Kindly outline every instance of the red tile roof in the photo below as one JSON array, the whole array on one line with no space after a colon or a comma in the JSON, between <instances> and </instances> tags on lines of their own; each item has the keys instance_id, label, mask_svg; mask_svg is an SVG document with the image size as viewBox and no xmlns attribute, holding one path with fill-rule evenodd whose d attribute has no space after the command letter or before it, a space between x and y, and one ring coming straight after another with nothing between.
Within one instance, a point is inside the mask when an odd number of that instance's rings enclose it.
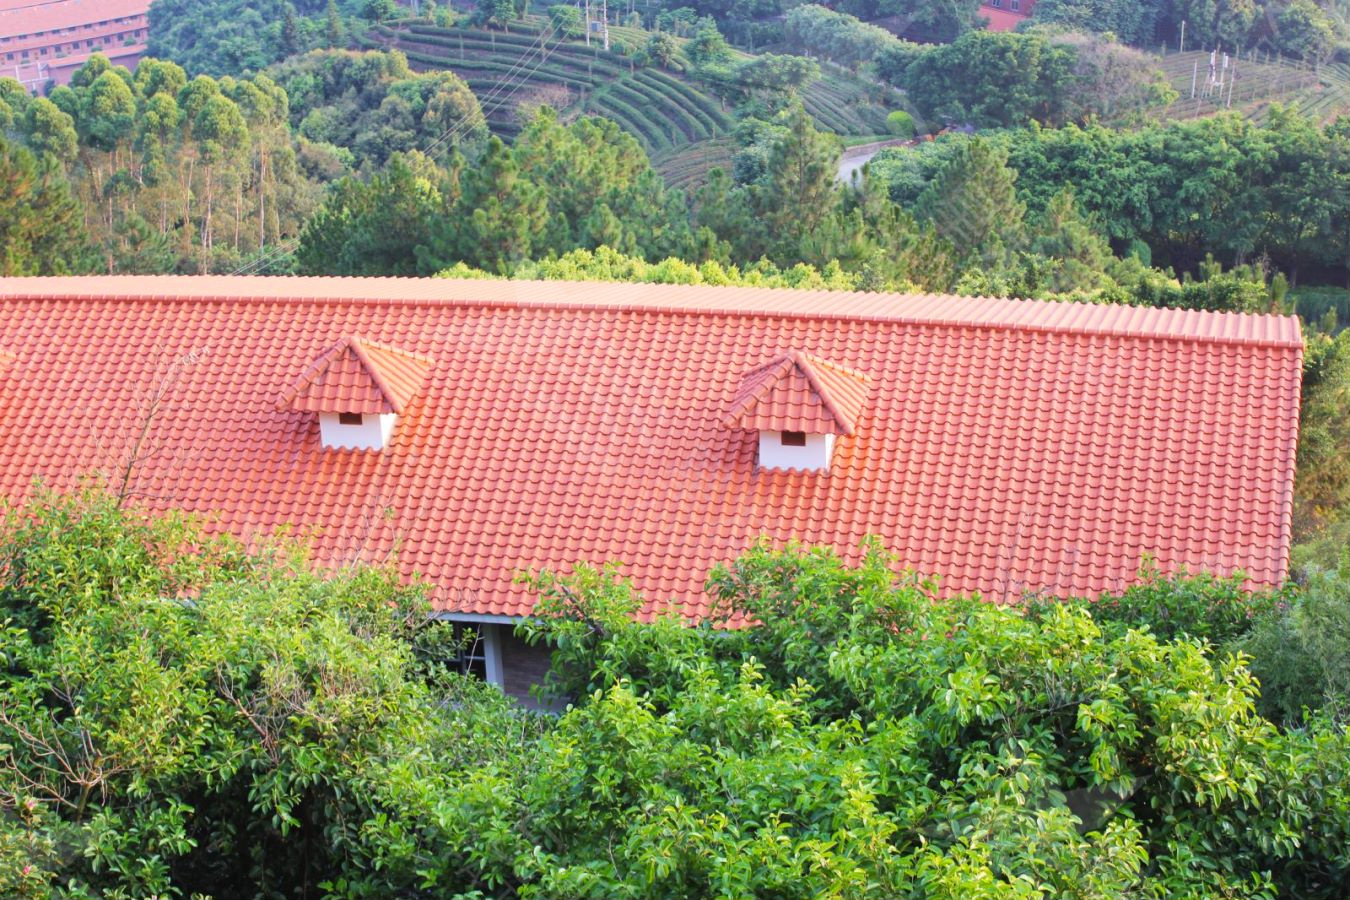
<instances>
[{"instance_id":1,"label":"red tile roof","mask_svg":"<svg viewBox=\"0 0 1350 900\"><path fill-rule=\"evenodd\" d=\"M407 353L396 348L352 337L342 339L307 369L298 382L282 395L279 406L298 411L376 414L402 413L421 388L433 360L428 357Z\"/></svg>"},{"instance_id":2,"label":"red tile roof","mask_svg":"<svg viewBox=\"0 0 1350 900\"><path fill-rule=\"evenodd\" d=\"M0 0L0 36L22 36L110 21L119 18L145 17L151 0L28 0L22 3L11 0ZM86 35L73 35L82 39Z\"/></svg>"},{"instance_id":3,"label":"red tile roof","mask_svg":"<svg viewBox=\"0 0 1350 900\"><path fill-rule=\"evenodd\" d=\"M988 4L981 5L978 15L987 19L988 23L985 30L997 32L1013 31L1019 25L1031 17L1030 10L1031 3L1027 2L1027 11L1016 11L994 7Z\"/></svg>"},{"instance_id":4,"label":"red tile roof","mask_svg":"<svg viewBox=\"0 0 1350 900\"><path fill-rule=\"evenodd\" d=\"M780 355L745 375L724 422L730 427L758 430L797 431L815 434L853 435L866 398L868 381L865 375L798 351L794 350Z\"/></svg>"},{"instance_id":5,"label":"red tile roof","mask_svg":"<svg viewBox=\"0 0 1350 900\"><path fill-rule=\"evenodd\" d=\"M877 534L911 567L944 577L944 589L1011 598L1028 589L1060 595L1121 588L1148 553L1163 568L1245 569L1260 586L1286 576L1302 350L1296 318L946 297L673 286L391 279L139 278L0 279L0 346L18 358L0 385L0 490L15 500L29 494L36 478L60 488L91 472L118 472L134 445L140 447L133 486L145 503L201 511L217 527L250 537L288 523L311 531L315 553L323 563L395 557L404 572L429 578L441 608L462 613L520 616L534 599L511 576L524 568L618 559L651 601L677 599L694 615L708 608L702 582L713 563L734 557L759 535L831 543L853 558L864 535ZM831 470L821 473L757 470L755 433L725 426L744 373L792 349L804 349L872 379L852 435L837 439ZM353 334L435 360L384 451L323 450L315 413L278 408L276 398L343 336ZM139 445L147 396L164 395Z\"/></svg>"}]
</instances>

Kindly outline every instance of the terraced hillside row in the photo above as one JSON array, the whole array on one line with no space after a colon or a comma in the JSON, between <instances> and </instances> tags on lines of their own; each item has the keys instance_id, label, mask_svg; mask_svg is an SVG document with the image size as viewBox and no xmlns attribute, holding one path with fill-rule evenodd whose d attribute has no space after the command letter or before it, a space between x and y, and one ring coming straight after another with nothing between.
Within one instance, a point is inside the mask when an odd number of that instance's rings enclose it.
<instances>
[{"instance_id":1,"label":"terraced hillside row","mask_svg":"<svg viewBox=\"0 0 1350 900\"><path fill-rule=\"evenodd\" d=\"M367 46L402 50L415 70L448 69L463 77L482 102L492 131L507 138L515 135L522 126L518 110L522 104L545 103L560 109L610 117L638 138L649 153L675 158L684 148L712 146L729 132L732 123L724 104L694 80L661 69L637 67L629 57L577 40L541 40L544 17L534 16L503 31L456 27L442 28L412 21L374 28L364 39ZM827 73L803 90L803 103L821 128L846 136L884 133L887 108L870 95L885 90L839 73ZM615 27L611 32L633 46L640 44L642 34L630 35ZM698 150L691 158L707 158L706 150Z\"/></svg>"},{"instance_id":2,"label":"terraced hillside row","mask_svg":"<svg viewBox=\"0 0 1350 900\"><path fill-rule=\"evenodd\" d=\"M1317 83L1300 91L1286 103L1301 114L1326 123L1340 115L1350 115L1350 65L1339 63L1319 67ZM1264 120L1269 108L1268 104L1254 112L1253 117L1260 121Z\"/></svg>"},{"instance_id":3,"label":"terraced hillside row","mask_svg":"<svg viewBox=\"0 0 1350 900\"><path fill-rule=\"evenodd\" d=\"M1207 50L1168 55L1159 65L1181 97L1162 114L1163 118L1188 119L1211 115L1223 109L1231 109L1258 121L1264 120L1272 104L1279 103L1324 121L1350 112L1350 67L1340 64L1318 68L1261 55L1231 61L1221 95L1217 89L1206 90L1209 62ZM1191 97L1193 78L1196 85L1196 97Z\"/></svg>"},{"instance_id":4,"label":"terraced hillside row","mask_svg":"<svg viewBox=\"0 0 1350 900\"><path fill-rule=\"evenodd\" d=\"M803 105L821 128L843 136L877 135L886 133L886 116L893 109L898 108L899 94L889 87L871 86L856 79L826 72L821 77L806 87L802 93ZM879 92L891 95L892 104L888 107L877 102L870 94Z\"/></svg>"},{"instance_id":5,"label":"terraced hillside row","mask_svg":"<svg viewBox=\"0 0 1350 900\"><path fill-rule=\"evenodd\" d=\"M735 148L734 141L728 138L716 138L711 140L686 145L657 153L652 156L652 165L663 177L668 185L684 189L691 192L697 189L706 179L708 172L716 166L730 173Z\"/></svg>"},{"instance_id":6,"label":"terraced hillside row","mask_svg":"<svg viewBox=\"0 0 1350 900\"><path fill-rule=\"evenodd\" d=\"M636 67L629 58L580 42L541 40L538 23L533 30L506 33L464 28L444 28L415 24L377 29L368 42L383 47L396 47L406 54L415 69L447 68L464 78L483 104L491 130L504 136L512 136L521 128L517 108L522 101L546 102L553 106L612 118L640 140L649 154L724 135L732 125L719 100L679 76L656 69Z\"/></svg>"}]
</instances>

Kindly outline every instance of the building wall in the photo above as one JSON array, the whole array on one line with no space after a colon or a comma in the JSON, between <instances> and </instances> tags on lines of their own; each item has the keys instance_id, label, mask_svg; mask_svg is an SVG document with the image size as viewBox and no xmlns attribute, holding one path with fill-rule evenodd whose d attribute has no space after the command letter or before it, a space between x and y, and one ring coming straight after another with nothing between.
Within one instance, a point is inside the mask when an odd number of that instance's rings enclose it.
<instances>
[{"instance_id":1,"label":"building wall","mask_svg":"<svg viewBox=\"0 0 1350 900\"><path fill-rule=\"evenodd\" d=\"M540 708L541 704L530 694L530 688L537 684L541 684L550 667L551 657L550 650L543 646L530 646L515 636L510 625L494 626L499 629L499 644L502 653L503 691L509 696L532 708ZM558 703L549 708L559 709L566 704Z\"/></svg>"},{"instance_id":2,"label":"building wall","mask_svg":"<svg viewBox=\"0 0 1350 900\"><path fill-rule=\"evenodd\" d=\"M987 31L1012 31L1020 24L1031 17L1036 0L989 0L981 5L979 15L988 20Z\"/></svg>"},{"instance_id":3,"label":"building wall","mask_svg":"<svg viewBox=\"0 0 1350 900\"><path fill-rule=\"evenodd\" d=\"M378 450L388 445L397 418L395 414L378 415L370 414L364 415L360 424L345 425L339 421L339 413L320 413L319 417L322 443L325 447L364 450Z\"/></svg>"},{"instance_id":4,"label":"building wall","mask_svg":"<svg viewBox=\"0 0 1350 900\"><path fill-rule=\"evenodd\" d=\"M0 75L14 77L31 90L40 92L50 80L60 84L68 83L71 75L95 52L102 52L118 65L134 66L145 52L148 33L148 0L113 0L102 2L81 2L74 0L51 2L0 0Z\"/></svg>"},{"instance_id":5,"label":"building wall","mask_svg":"<svg viewBox=\"0 0 1350 900\"><path fill-rule=\"evenodd\" d=\"M829 469L835 438L833 434L805 434L805 446L785 446L782 441L782 431L760 431L758 464L761 468L772 469L824 470Z\"/></svg>"}]
</instances>

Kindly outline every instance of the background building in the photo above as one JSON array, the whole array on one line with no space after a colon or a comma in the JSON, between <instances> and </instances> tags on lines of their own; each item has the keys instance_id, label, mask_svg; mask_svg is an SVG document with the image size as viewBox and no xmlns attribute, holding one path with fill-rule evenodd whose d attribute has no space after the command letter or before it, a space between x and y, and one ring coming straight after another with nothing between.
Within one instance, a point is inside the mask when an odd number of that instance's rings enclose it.
<instances>
[{"instance_id":1,"label":"background building","mask_svg":"<svg viewBox=\"0 0 1350 900\"><path fill-rule=\"evenodd\" d=\"M0 0L0 76L14 77L32 92L40 93L48 83L67 84L74 72L95 52L103 52L113 64L134 68L146 51L149 0Z\"/></svg>"}]
</instances>

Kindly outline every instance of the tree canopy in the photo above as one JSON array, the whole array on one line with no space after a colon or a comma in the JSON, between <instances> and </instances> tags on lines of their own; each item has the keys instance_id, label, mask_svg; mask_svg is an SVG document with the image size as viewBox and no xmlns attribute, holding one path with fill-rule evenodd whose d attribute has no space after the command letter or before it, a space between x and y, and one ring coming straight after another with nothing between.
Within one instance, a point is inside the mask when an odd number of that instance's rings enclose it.
<instances>
[{"instance_id":1,"label":"tree canopy","mask_svg":"<svg viewBox=\"0 0 1350 900\"><path fill-rule=\"evenodd\" d=\"M87 244L79 208L55 158L45 155L40 159L28 150L0 136L0 276L47 275L78 273L89 264Z\"/></svg>"},{"instance_id":2,"label":"tree canopy","mask_svg":"<svg viewBox=\"0 0 1350 900\"><path fill-rule=\"evenodd\" d=\"M973 598L936 599L933 583L905 570L874 541L852 566L828 549L761 544L708 575L716 619L694 626L673 616L642 624L632 618L641 601L614 566L529 575L540 604L521 632L554 649L550 686L573 700L557 719L524 712L492 688L457 674L466 635L428 620L419 590L359 566L320 577L285 543L250 553L178 516L152 517L97 491L42 496L8 515L0 532L0 652L0 889L8 896L382 896L905 897L920 900L1147 896L1339 898L1350 869L1350 740L1343 728L1350 688L1336 662L1350 633L1349 568L1301 591L1251 596L1238 579L1144 576L1120 596L1004 608ZM1284 730L1261 715L1298 695L1311 719ZM1266 702L1237 648L1282 692Z\"/></svg>"}]
</instances>

